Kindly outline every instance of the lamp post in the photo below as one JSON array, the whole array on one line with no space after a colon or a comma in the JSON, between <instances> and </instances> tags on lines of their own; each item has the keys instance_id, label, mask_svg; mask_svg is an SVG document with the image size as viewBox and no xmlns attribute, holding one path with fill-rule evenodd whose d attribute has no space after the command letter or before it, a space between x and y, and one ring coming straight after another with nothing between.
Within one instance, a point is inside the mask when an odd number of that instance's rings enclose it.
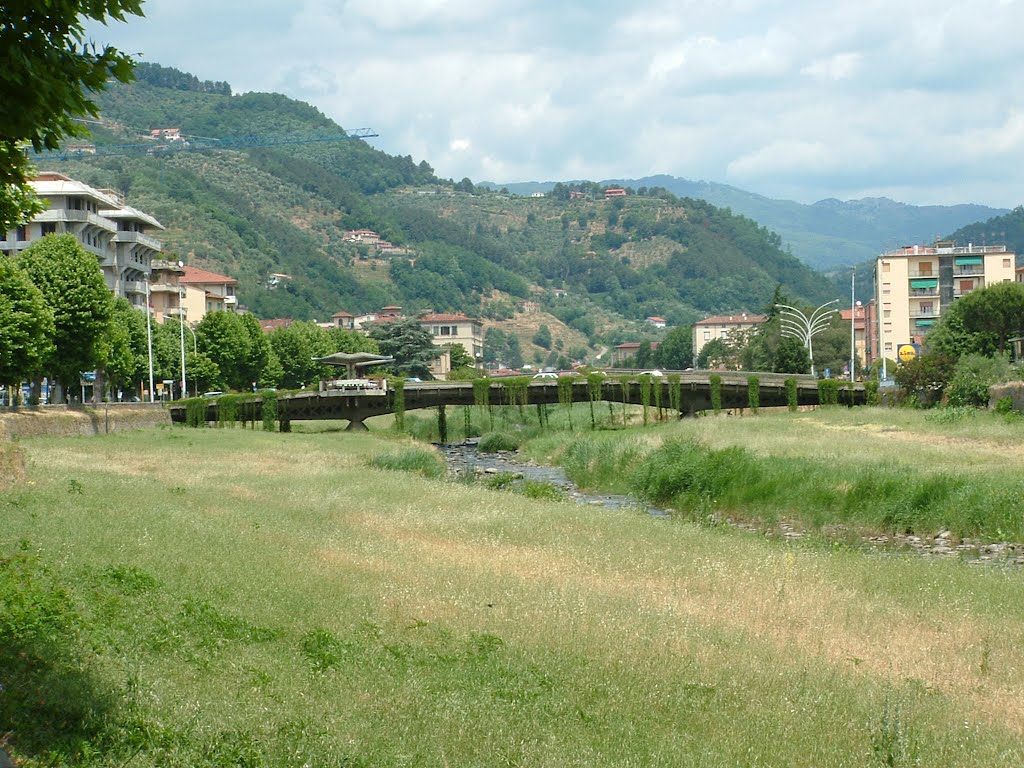
<instances>
[{"instance_id":1,"label":"lamp post","mask_svg":"<svg viewBox=\"0 0 1024 768\"><path fill-rule=\"evenodd\" d=\"M851 336L850 359L850 365L849 370L851 382L855 381L855 338L856 310L857 306L855 298L855 267L851 272Z\"/></svg>"},{"instance_id":2,"label":"lamp post","mask_svg":"<svg viewBox=\"0 0 1024 768\"><path fill-rule=\"evenodd\" d=\"M813 356L813 336L827 328L836 310L826 308L833 304L838 303L839 299L834 299L819 306L813 310L809 316L804 311L792 306L781 304L774 305L780 309L781 331L782 335L800 340L808 350L811 367L811 375L816 375Z\"/></svg>"},{"instance_id":3,"label":"lamp post","mask_svg":"<svg viewBox=\"0 0 1024 768\"><path fill-rule=\"evenodd\" d=\"M146 286L146 303L147 325L147 339L149 370L149 390L151 403L155 401L154 374L153 363L152 340L151 317L152 311L150 297L150 286L149 277L148 275L145 282Z\"/></svg>"},{"instance_id":4,"label":"lamp post","mask_svg":"<svg viewBox=\"0 0 1024 768\"><path fill-rule=\"evenodd\" d=\"M187 395L187 388L186 365L185 353L184 330L184 318L179 308L179 325L180 345L181 367L181 393L183 400Z\"/></svg>"}]
</instances>

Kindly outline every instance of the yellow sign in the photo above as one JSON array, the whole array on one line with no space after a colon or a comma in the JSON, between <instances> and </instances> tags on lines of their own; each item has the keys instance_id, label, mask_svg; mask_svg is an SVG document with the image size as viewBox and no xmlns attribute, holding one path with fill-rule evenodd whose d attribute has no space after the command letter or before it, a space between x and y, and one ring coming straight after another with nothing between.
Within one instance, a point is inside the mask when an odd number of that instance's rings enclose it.
<instances>
[{"instance_id":1,"label":"yellow sign","mask_svg":"<svg viewBox=\"0 0 1024 768\"><path fill-rule=\"evenodd\" d=\"M912 344L902 344L898 346L897 355L899 360L904 363L908 363L916 359L918 354L916 345Z\"/></svg>"}]
</instances>

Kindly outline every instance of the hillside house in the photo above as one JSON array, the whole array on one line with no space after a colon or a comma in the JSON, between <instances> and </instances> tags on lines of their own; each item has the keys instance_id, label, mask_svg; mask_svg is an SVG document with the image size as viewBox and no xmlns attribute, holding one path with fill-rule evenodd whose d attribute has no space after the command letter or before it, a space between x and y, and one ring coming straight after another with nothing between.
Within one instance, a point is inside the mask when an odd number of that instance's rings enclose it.
<instances>
[{"instance_id":1,"label":"hillside house","mask_svg":"<svg viewBox=\"0 0 1024 768\"><path fill-rule=\"evenodd\" d=\"M236 292L237 279L190 266L183 266L184 271L179 280L180 284L185 287L185 294L182 304L189 322L198 323L208 313L218 311L238 311Z\"/></svg>"}]
</instances>

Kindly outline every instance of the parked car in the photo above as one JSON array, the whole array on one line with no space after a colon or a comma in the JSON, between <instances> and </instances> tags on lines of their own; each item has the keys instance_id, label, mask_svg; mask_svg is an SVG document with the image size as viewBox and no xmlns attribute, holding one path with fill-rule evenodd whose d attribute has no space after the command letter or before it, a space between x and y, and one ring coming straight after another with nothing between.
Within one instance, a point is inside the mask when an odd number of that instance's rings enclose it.
<instances>
[{"instance_id":1,"label":"parked car","mask_svg":"<svg viewBox=\"0 0 1024 768\"><path fill-rule=\"evenodd\" d=\"M658 378L664 377L664 373L660 370L654 369L644 371L639 374L641 376L646 375Z\"/></svg>"},{"instance_id":2,"label":"parked car","mask_svg":"<svg viewBox=\"0 0 1024 768\"><path fill-rule=\"evenodd\" d=\"M536 379L558 379L558 374L554 372L541 372L536 374L531 378Z\"/></svg>"}]
</instances>

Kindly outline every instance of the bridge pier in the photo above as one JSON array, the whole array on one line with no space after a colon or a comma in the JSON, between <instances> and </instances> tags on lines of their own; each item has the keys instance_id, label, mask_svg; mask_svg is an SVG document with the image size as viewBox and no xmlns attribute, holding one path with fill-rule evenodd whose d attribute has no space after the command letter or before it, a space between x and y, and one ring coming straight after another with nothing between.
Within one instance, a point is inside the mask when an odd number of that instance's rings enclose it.
<instances>
[{"instance_id":1,"label":"bridge pier","mask_svg":"<svg viewBox=\"0 0 1024 768\"><path fill-rule=\"evenodd\" d=\"M358 419L352 418L344 431L361 432L368 432L369 430L362 419Z\"/></svg>"}]
</instances>

